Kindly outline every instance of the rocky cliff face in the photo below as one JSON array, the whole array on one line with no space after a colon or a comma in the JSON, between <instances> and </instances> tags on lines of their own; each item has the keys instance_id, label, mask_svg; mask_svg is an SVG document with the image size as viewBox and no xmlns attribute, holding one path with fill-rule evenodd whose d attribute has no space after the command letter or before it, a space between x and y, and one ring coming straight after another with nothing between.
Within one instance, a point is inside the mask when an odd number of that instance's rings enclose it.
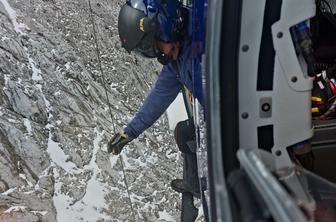
<instances>
[{"instance_id":1,"label":"rocky cliff face","mask_svg":"<svg viewBox=\"0 0 336 222\"><path fill-rule=\"evenodd\" d=\"M181 161L171 133L167 133L168 127L166 118L162 117L155 125L128 146L122 153L124 175L119 157L109 155L106 151L106 144L115 130L119 131L131 119L159 72L161 67L154 61L130 55L121 49L117 32L117 14L123 1L91 0L83 1L61 0L0 0L0 170L0 221L132 221L132 214L124 179L125 173L136 221L179 221L180 196L171 190L169 184L172 179L181 176ZM94 21L102 68L100 69L96 48L92 17ZM105 76L108 98L105 96L103 76ZM90 4L93 12L91 15ZM111 116L109 109L111 104Z\"/></svg>"}]
</instances>

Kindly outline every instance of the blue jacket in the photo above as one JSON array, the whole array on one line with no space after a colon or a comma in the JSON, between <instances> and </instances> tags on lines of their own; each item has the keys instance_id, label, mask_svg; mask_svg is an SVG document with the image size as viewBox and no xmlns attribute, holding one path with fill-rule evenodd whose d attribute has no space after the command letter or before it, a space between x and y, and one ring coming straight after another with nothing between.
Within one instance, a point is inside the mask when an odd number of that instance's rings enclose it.
<instances>
[{"instance_id":1,"label":"blue jacket","mask_svg":"<svg viewBox=\"0 0 336 222\"><path fill-rule=\"evenodd\" d=\"M135 116L131 122L127 124L126 128L124 130L126 134L133 138L137 137L154 123L165 111L168 107L174 100L184 85L188 90L192 91L193 82L192 81L192 69L191 46L191 41L186 41L183 46L181 52L174 66L172 62L167 65L163 66L160 74L154 86L146 98L142 106Z\"/></svg>"}]
</instances>

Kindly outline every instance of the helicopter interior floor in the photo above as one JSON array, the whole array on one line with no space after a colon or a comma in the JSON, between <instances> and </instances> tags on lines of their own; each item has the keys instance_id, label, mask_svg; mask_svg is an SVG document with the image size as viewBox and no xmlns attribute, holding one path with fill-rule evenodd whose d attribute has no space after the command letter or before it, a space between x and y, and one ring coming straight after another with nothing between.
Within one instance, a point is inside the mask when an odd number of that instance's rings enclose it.
<instances>
[{"instance_id":1,"label":"helicopter interior floor","mask_svg":"<svg viewBox=\"0 0 336 222\"><path fill-rule=\"evenodd\" d=\"M336 120L319 120L317 121L313 121L314 127L314 135L311 141L313 153L314 153L314 168L313 172L327 179L332 182L336 183Z\"/></svg>"}]
</instances>

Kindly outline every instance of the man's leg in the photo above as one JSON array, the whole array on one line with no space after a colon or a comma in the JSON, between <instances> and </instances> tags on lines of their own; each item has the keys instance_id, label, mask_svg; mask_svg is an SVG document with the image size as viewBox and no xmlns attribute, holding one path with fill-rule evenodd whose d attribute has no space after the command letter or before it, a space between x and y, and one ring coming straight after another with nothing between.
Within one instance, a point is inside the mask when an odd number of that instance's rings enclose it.
<instances>
[{"instance_id":1,"label":"man's leg","mask_svg":"<svg viewBox=\"0 0 336 222\"><path fill-rule=\"evenodd\" d=\"M182 199L181 218L181 222L194 222L196 219L198 215L198 210L194 205L194 198L192 194L188 192L184 192L183 194L182 192Z\"/></svg>"},{"instance_id":2,"label":"man's leg","mask_svg":"<svg viewBox=\"0 0 336 222\"><path fill-rule=\"evenodd\" d=\"M179 149L183 154L184 158L183 169L183 180L176 180L172 181L172 185L173 189L179 192L188 192L192 193L196 197L200 198L200 189L199 184L197 162L196 151L195 130L194 125L192 120L185 120L187 121L182 121L178 123L175 129L175 138L177 145Z\"/></svg>"},{"instance_id":3,"label":"man's leg","mask_svg":"<svg viewBox=\"0 0 336 222\"><path fill-rule=\"evenodd\" d=\"M186 120L178 123L175 129L175 139L178 147L182 154L184 158L183 167L183 179L176 179L172 181L171 185L174 190L178 192L182 193L182 201L181 218L181 222L193 222L197 217L198 213L198 209L194 205L194 196L200 198L200 193L199 184L197 163L196 150L195 131L194 126L192 120Z\"/></svg>"}]
</instances>

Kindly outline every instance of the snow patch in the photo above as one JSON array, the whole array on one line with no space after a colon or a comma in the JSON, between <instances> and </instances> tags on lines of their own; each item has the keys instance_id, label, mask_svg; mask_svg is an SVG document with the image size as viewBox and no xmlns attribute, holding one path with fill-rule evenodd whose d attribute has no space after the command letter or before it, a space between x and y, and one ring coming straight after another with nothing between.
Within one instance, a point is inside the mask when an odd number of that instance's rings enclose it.
<instances>
[{"instance_id":1,"label":"snow patch","mask_svg":"<svg viewBox=\"0 0 336 222\"><path fill-rule=\"evenodd\" d=\"M27 179L26 175L20 173L19 176L21 179L25 180L30 187L33 187L33 184L28 180Z\"/></svg>"},{"instance_id":2,"label":"snow patch","mask_svg":"<svg viewBox=\"0 0 336 222\"><path fill-rule=\"evenodd\" d=\"M6 213L11 213L12 211L16 212L19 211L23 211L28 208L25 206L13 206L11 207L5 211L3 212Z\"/></svg>"},{"instance_id":3,"label":"snow patch","mask_svg":"<svg viewBox=\"0 0 336 222\"><path fill-rule=\"evenodd\" d=\"M118 156L116 155L110 155L110 159L111 167L112 168L116 165L118 160Z\"/></svg>"},{"instance_id":4,"label":"snow patch","mask_svg":"<svg viewBox=\"0 0 336 222\"><path fill-rule=\"evenodd\" d=\"M171 150L167 150L165 154L165 156L169 159L178 159L179 153L175 152L174 152Z\"/></svg>"},{"instance_id":5,"label":"snow patch","mask_svg":"<svg viewBox=\"0 0 336 222\"><path fill-rule=\"evenodd\" d=\"M65 65L66 70L69 70L71 67L68 61Z\"/></svg>"},{"instance_id":6,"label":"snow patch","mask_svg":"<svg viewBox=\"0 0 336 222\"><path fill-rule=\"evenodd\" d=\"M42 86L41 84L37 84L36 86L40 91L42 93L42 97L46 105L48 111L50 111L51 110L51 106L49 101L48 101L43 93ZM49 113L49 120L51 116Z\"/></svg>"},{"instance_id":7,"label":"snow patch","mask_svg":"<svg viewBox=\"0 0 336 222\"><path fill-rule=\"evenodd\" d=\"M31 194L35 193L35 190L30 190L32 191L27 191L23 193L25 194Z\"/></svg>"},{"instance_id":8,"label":"snow patch","mask_svg":"<svg viewBox=\"0 0 336 222\"><path fill-rule=\"evenodd\" d=\"M10 79L10 75L6 75L8 74L4 75L5 85L6 86L7 86L8 82Z\"/></svg>"},{"instance_id":9,"label":"snow patch","mask_svg":"<svg viewBox=\"0 0 336 222\"><path fill-rule=\"evenodd\" d=\"M161 211L157 212L159 213L159 218L160 220L169 221L175 222L176 221L175 218L168 213L164 210L165 211Z\"/></svg>"},{"instance_id":10,"label":"snow patch","mask_svg":"<svg viewBox=\"0 0 336 222\"><path fill-rule=\"evenodd\" d=\"M39 81L39 80L43 80L41 75L41 71L40 69L36 67L35 63L32 58L30 58L29 54L28 56L28 60L33 72L32 75L32 80Z\"/></svg>"},{"instance_id":11,"label":"snow patch","mask_svg":"<svg viewBox=\"0 0 336 222\"><path fill-rule=\"evenodd\" d=\"M54 204L56 208L57 212L57 221L79 221L82 217L86 221L96 221L102 218L109 220L110 218L102 213L102 209L107 208L104 197L107 192L108 184L100 182L98 176L101 171L98 166L96 162L96 158L98 151L100 147L99 144L102 139L101 133L94 129L95 134L95 138L93 142L93 154L89 164L83 167L85 170L89 170L93 172L91 179L88 181L84 197L71 206L74 201L61 191L62 183L56 181L55 186ZM57 176L58 172L54 168L55 177L58 178Z\"/></svg>"},{"instance_id":12,"label":"snow patch","mask_svg":"<svg viewBox=\"0 0 336 222\"><path fill-rule=\"evenodd\" d=\"M1 41L5 41L10 39L9 38L4 36L2 36L1 39Z\"/></svg>"},{"instance_id":13,"label":"snow patch","mask_svg":"<svg viewBox=\"0 0 336 222\"><path fill-rule=\"evenodd\" d=\"M57 213L57 221L68 221L63 219L66 218L69 216L69 220L71 215L72 214L68 215L67 206L69 206L72 201L72 199L68 196L66 194L62 193L62 187L63 183L58 180L60 179L56 179L55 184L55 193L53 197L54 206L55 206ZM59 174L57 168L55 168L54 167L53 172L55 178L59 178Z\"/></svg>"},{"instance_id":14,"label":"snow patch","mask_svg":"<svg viewBox=\"0 0 336 222\"><path fill-rule=\"evenodd\" d=\"M158 142L162 142L163 140L163 136L162 135L158 135L156 138Z\"/></svg>"},{"instance_id":15,"label":"snow patch","mask_svg":"<svg viewBox=\"0 0 336 222\"><path fill-rule=\"evenodd\" d=\"M34 214L34 215L39 214L43 216L47 214L49 212L47 211L29 211Z\"/></svg>"},{"instance_id":16,"label":"snow patch","mask_svg":"<svg viewBox=\"0 0 336 222\"><path fill-rule=\"evenodd\" d=\"M140 202L141 202L146 199L146 197L140 196L133 193L131 194L130 195L130 196L133 202L137 202L135 201Z\"/></svg>"},{"instance_id":17,"label":"snow patch","mask_svg":"<svg viewBox=\"0 0 336 222\"><path fill-rule=\"evenodd\" d=\"M19 123L19 121L18 120L9 118L8 121L8 122L13 123Z\"/></svg>"},{"instance_id":18,"label":"snow patch","mask_svg":"<svg viewBox=\"0 0 336 222\"><path fill-rule=\"evenodd\" d=\"M7 0L1 0L1 2L3 5L8 14L9 17L14 27L14 29L17 33L22 34L24 34L23 31L26 27L25 24L17 22L17 16L16 12L10 5Z\"/></svg>"},{"instance_id":19,"label":"snow patch","mask_svg":"<svg viewBox=\"0 0 336 222\"><path fill-rule=\"evenodd\" d=\"M15 188L11 188L6 191L0 194L3 195L8 195L14 192L17 188L18 187L13 187Z\"/></svg>"},{"instance_id":20,"label":"snow patch","mask_svg":"<svg viewBox=\"0 0 336 222\"><path fill-rule=\"evenodd\" d=\"M54 163L55 163L66 171L66 172L71 173L78 172L78 168L76 166L73 162L67 161L68 157L59 146L59 143L55 142L51 139L51 133L49 133L48 144L47 152Z\"/></svg>"},{"instance_id":21,"label":"snow patch","mask_svg":"<svg viewBox=\"0 0 336 222\"><path fill-rule=\"evenodd\" d=\"M29 135L32 135L32 129L30 120L26 118L24 118L24 122L23 123L26 128L27 131Z\"/></svg>"}]
</instances>

